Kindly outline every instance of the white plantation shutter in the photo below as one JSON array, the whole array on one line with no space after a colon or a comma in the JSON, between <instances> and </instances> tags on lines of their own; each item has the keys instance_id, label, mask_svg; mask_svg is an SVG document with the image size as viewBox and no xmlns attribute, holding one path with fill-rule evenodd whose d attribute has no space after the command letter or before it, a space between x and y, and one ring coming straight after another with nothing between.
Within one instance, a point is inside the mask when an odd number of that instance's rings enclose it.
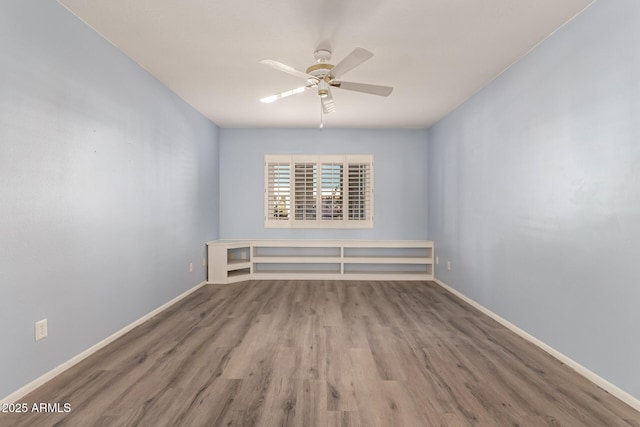
<instances>
[{"instance_id":1,"label":"white plantation shutter","mask_svg":"<svg viewBox=\"0 0 640 427\"><path fill-rule=\"evenodd\" d=\"M363 221L369 220L372 215L372 199L371 194L373 186L372 181L372 168L370 163L348 163L348 170L348 220Z\"/></svg>"},{"instance_id":2,"label":"white plantation shutter","mask_svg":"<svg viewBox=\"0 0 640 427\"><path fill-rule=\"evenodd\" d=\"M330 228L373 228L373 155L347 156L302 156L268 155L265 158L265 227Z\"/></svg>"},{"instance_id":3,"label":"white plantation shutter","mask_svg":"<svg viewBox=\"0 0 640 427\"><path fill-rule=\"evenodd\" d=\"M340 163L321 163L321 220L326 221L337 221L343 219L343 169L344 165Z\"/></svg>"},{"instance_id":4,"label":"white plantation shutter","mask_svg":"<svg viewBox=\"0 0 640 427\"><path fill-rule=\"evenodd\" d=\"M269 221L289 221L290 213L291 186L290 167L290 162L273 162L266 164L267 174L267 181L269 184L266 194L266 216Z\"/></svg>"},{"instance_id":5,"label":"white plantation shutter","mask_svg":"<svg viewBox=\"0 0 640 427\"><path fill-rule=\"evenodd\" d=\"M295 220L315 220L317 216L317 165L314 163L294 163L294 168L295 172L294 179L294 194Z\"/></svg>"}]
</instances>

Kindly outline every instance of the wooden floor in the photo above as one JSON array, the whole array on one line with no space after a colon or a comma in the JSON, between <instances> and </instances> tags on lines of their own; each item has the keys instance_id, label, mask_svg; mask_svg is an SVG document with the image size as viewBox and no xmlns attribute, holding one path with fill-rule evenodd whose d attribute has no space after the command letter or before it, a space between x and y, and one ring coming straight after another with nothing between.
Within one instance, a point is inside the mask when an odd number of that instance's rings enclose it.
<instances>
[{"instance_id":1,"label":"wooden floor","mask_svg":"<svg viewBox=\"0 0 640 427\"><path fill-rule=\"evenodd\" d=\"M640 414L433 283L393 282L252 281L231 285L204 287L25 397L21 402L70 403L71 413L0 415L1 426L67 425L72 426L255 426L520 426L640 426Z\"/></svg>"}]
</instances>

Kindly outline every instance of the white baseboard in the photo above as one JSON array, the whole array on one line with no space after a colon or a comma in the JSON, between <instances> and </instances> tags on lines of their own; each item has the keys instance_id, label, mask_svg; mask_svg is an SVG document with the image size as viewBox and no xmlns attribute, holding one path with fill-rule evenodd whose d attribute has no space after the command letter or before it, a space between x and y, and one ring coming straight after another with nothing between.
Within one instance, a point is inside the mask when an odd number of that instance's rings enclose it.
<instances>
[{"instance_id":1,"label":"white baseboard","mask_svg":"<svg viewBox=\"0 0 640 427\"><path fill-rule=\"evenodd\" d=\"M450 292L507 328L526 340L534 344L590 381L635 409L640 411L640 400L611 383L562 353L531 335L487 308L436 278L434 281L443 288Z\"/></svg>"},{"instance_id":2,"label":"white baseboard","mask_svg":"<svg viewBox=\"0 0 640 427\"><path fill-rule=\"evenodd\" d=\"M99 350L151 318L184 298L203 286L207 283L204 281L140 318L89 348L41 376L0 400L0 404L9 403L14 403L26 395L68 369L77 364Z\"/></svg>"}]
</instances>

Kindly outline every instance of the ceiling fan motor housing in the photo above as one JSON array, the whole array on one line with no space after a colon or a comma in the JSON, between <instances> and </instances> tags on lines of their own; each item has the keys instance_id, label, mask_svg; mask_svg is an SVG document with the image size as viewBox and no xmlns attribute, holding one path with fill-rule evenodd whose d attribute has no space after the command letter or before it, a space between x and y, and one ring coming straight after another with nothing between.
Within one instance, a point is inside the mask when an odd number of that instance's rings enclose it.
<instances>
[{"instance_id":1,"label":"ceiling fan motor housing","mask_svg":"<svg viewBox=\"0 0 640 427\"><path fill-rule=\"evenodd\" d=\"M332 77L328 74L334 67L334 65L328 63L332 55L331 51L323 49L319 49L314 52L314 56L317 62L317 64L312 65L306 69L306 73L313 76L319 80L325 79L326 80Z\"/></svg>"},{"instance_id":2,"label":"ceiling fan motor housing","mask_svg":"<svg viewBox=\"0 0 640 427\"><path fill-rule=\"evenodd\" d=\"M334 65L327 63L319 63L311 66L306 69L306 73L311 75L319 79L324 79L334 67Z\"/></svg>"}]
</instances>

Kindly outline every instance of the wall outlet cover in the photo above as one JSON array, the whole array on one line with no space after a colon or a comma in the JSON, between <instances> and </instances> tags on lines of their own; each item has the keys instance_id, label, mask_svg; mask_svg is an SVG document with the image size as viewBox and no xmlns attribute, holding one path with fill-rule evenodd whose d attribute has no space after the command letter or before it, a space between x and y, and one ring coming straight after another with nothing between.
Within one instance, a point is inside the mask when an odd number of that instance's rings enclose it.
<instances>
[{"instance_id":1,"label":"wall outlet cover","mask_svg":"<svg viewBox=\"0 0 640 427\"><path fill-rule=\"evenodd\" d=\"M35 341L39 341L47 337L48 333L48 323L46 318L35 323Z\"/></svg>"}]
</instances>

